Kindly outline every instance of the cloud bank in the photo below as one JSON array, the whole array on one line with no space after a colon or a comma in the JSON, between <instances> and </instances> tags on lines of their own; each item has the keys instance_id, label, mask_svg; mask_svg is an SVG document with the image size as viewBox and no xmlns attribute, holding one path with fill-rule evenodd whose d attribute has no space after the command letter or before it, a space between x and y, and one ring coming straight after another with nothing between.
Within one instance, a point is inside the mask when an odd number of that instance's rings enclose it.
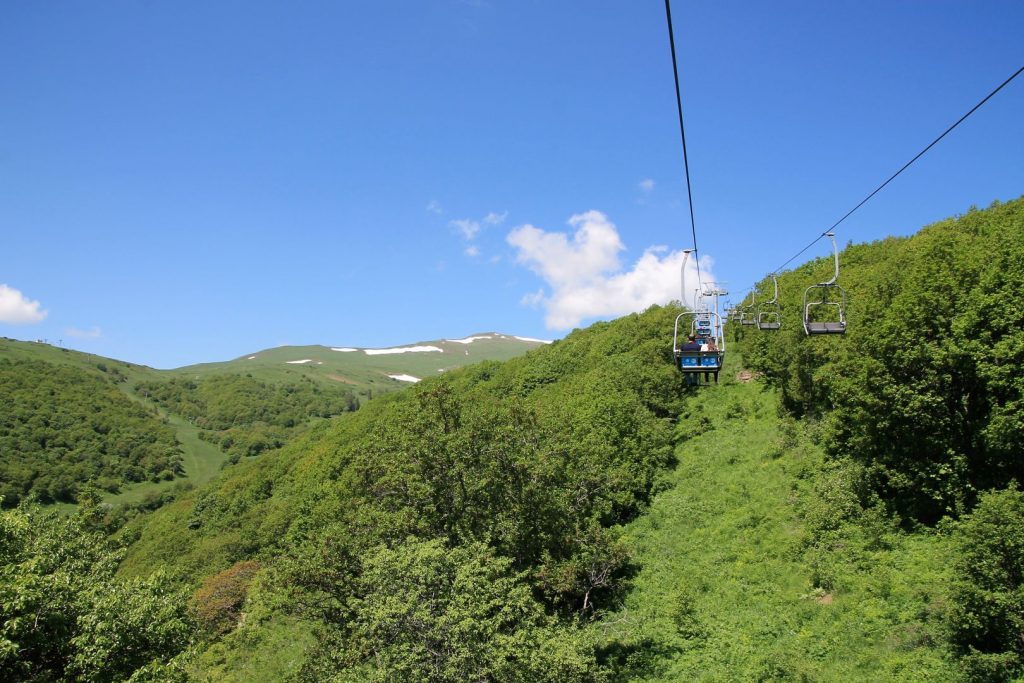
<instances>
[{"instance_id":1,"label":"cloud bank","mask_svg":"<svg viewBox=\"0 0 1024 683\"><path fill-rule=\"evenodd\" d=\"M528 224L512 230L507 236L507 242L517 250L516 259L542 278L550 289L527 294L523 299L524 304L542 307L546 310L545 323L549 329L567 329L577 326L585 319L619 316L643 310L653 304L663 304L680 298L680 269L684 256L682 251L670 251L664 246L649 247L627 272L622 269L619 256L625 248L613 223L601 212L592 210L571 217L568 222L574 233L547 232ZM704 282L713 281L711 258L701 257L701 275ZM687 266L687 289L696 289L696 262L691 259ZM692 306L694 294L691 290L687 295L687 303Z\"/></svg>"},{"instance_id":2,"label":"cloud bank","mask_svg":"<svg viewBox=\"0 0 1024 683\"><path fill-rule=\"evenodd\" d=\"M48 312L42 309L39 301L29 300L20 291L5 284L0 284L0 322L17 325L32 324L39 323L47 317Z\"/></svg>"}]
</instances>

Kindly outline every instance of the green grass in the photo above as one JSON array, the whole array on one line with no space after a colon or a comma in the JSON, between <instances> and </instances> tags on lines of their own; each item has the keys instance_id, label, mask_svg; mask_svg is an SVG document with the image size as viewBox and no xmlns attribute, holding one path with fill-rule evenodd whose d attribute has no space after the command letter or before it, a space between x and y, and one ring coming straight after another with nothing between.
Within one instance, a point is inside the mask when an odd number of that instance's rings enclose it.
<instances>
[{"instance_id":1,"label":"green grass","mask_svg":"<svg viewBox=\"0 0 1024 683\"><path fill-rule=\"evenodd\" d=\"M711 430L677 444L679 464L670 477L671 488L658 496L647 514L626 528L641 569L623 608L608 617L600 628L623 652L631 652L629 680L664 681L810 680L816 681L885 680L951 680L955 672L937 642L945 572L945 540L934 534L904 535L885 527L883 543L865 529L867 521L848 522L825 541L808 535L802 512L815 503L816 474L825 467L822 452L805 438L783 440L774 393L757 384L730 384L698 391L679 433L703 415L711 421Z\"/></svg>"},{"instance_id":2,"label":"green grass","mask_svg":"<svg viewBox=\"0 0 1024 683\"><path fill-rule=\"evenodd\" d=\"M286 680L295 675L305 659L307 649L315 645L315 639L308 624L296 619L287 617L275 617L256 625L244 625L221 641L204 650L189 668L190 680L247 683L254 681L277 681Z\"/></svg>"}]
</instances>

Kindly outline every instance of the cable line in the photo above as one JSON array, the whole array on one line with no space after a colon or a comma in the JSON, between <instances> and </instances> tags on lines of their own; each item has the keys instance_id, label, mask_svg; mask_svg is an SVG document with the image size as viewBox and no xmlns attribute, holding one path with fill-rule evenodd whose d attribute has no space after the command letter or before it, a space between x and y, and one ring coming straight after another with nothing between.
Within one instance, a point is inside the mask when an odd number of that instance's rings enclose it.
<instances>
[{"instance_id":1,"label":"cable line","mask_svg":"<svg viewBox=\"0 0 1024 683\"><path fill-rule=\"evenodd\" d=\"M665 0L666 17L669 35L677 104L679 125L682 143L684 165L688 196L690 219L694 250L698 255L695 261L697 274L698 286L702 289L695 225L690 176L688 162L687 150L681 100L680 82L678 73L676 52L670 6L670 0Z\"/></svg>"},{"instance_id":2,"label":"cable line","mask_svg":"<svg viewBox=\"0 0 1024 683\"><path fill-rule=\"evenodd\" d=\"M844 221L905 170L915 162L995 95L1024 71L1024 65L1004 81L921 151L886 180L842 217L809 244L775 270L773 274L779 274L783 268L806 251Z\"/></svg>"}]
</instances>

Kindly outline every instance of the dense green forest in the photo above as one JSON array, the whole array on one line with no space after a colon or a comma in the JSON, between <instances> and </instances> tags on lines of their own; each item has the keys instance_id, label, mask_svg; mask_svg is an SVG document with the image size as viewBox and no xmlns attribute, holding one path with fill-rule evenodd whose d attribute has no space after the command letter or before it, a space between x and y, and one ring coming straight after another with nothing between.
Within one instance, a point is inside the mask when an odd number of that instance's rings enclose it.
<instances>
[{"instance_id":1,"label":"dense green forest","mask_svg":"<svg viewBox=\"0 0 1024 683\"><path fill-rule=\"evenodd\" d=\"M799 321L804 288L830 277L831 260L816 260L778 278L784 314L783 330L750 338L747 360L781 391L783 404L792 414L823 419L827 426L825 438L829 452L862 463L869 487L906 520L931 524L948 515L957 516L973 508L981 491L1024 478L1024 378L1021 374L1024 354L1024 199L933 224L911 237L849 247L843 251L840 284L852 293L848 309L849 331L842 339L805 338Z\"/></svg>"},{"instance_id":2,"label":"dense green forest","mask_svg":"<svg viewBox=\"0 0 1024 683\"><path fill-rule=\"evenodd\" d=\"M174 431L157 415L129 399L113 384L123 378L104 366L93 372L67 365L57 365L41 361L0 359L0 476L0 493L7 508L31 494L42 502L73 501L81 485L91 482L108 491L115 491L125 483L171 479L181 474L182 462Z\"/></svg>"},{"instance_id":3,"label":"dense green forest","mask_svg":"<svg viewBox=\"0 0 1024 683\"><path fill-rule=\"evenodd\" d=\"M167 680L174 670L165 664L170 657L188 647L195 632L194 619L188 608L187 591L168 574L157 572L145 579L120 579L114 574L124 552L97 529L98 497L84 495L79 514L69 516L28 506L0 512L0 677L8 681L120 681Z\"/></svg>"},{"instance_id":4,"label":"dense green forest","mask_svg":"<svg viewBox=\"0 0 1024 683\"><path fill-rule=\"evenodd\" d=\"M101 512L91 497L71 520L23 506L4 512L0 529L0 669L10 680L419 681L937 680L1012 681L1024 676L1024 496L1019 489L1020 354L1024 352L1024 199L929 226L913 237L845 248L840 283L850 292L849 331L844 337L806 338L799 321L803 288L829 277L829 261L816 260L781 276L783 329L774 333L735 329L719 387L687 387L671 362L671 329L678 307L661 307L593 326L511 361L481 363L370 401L359 410L317 422L282 447L224 470L218 478L103 538ZM217 431L288 417L240 401L207 409L212 396L231 396L234 381L212 393L178 380L160 400Z\"/></svg>"},{"instance_id":5,"label":"dense green forest","mask_svg":"<svg viewBox=\"0 0 1024 683\"><path fill-rule=\"evenodd\" d=\"M359 404L352 390L341 386L326 385L304 378L297 382L271 383L259 381L248 375L220 374L193 380L178 378L162 381L139 382L136 386L137 394L153 401L170 412L183 417L202 429L200 437L219 445L236 463L240 457L257 455L266 450L279 448L307 426L311 418L326 418L357 409Z\"/></svg>"}]
</instances>

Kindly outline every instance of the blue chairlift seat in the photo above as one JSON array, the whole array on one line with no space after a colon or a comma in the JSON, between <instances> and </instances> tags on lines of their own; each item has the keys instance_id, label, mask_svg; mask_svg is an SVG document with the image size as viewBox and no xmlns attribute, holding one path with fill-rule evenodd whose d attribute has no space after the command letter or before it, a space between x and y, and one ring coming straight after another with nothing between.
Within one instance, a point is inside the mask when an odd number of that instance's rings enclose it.
<instances>
[{"instance_id":1,"label":"blue chairlift seat","mask_svg":"<svg viewBox=\"0 0 1024 683\"><path fill-rule=\"evenodd\" d=\"M723 353L720 351L680 351L678 357L679 369L684 372L715 372L721 370Z\"/></svg>"}]
</instances>

